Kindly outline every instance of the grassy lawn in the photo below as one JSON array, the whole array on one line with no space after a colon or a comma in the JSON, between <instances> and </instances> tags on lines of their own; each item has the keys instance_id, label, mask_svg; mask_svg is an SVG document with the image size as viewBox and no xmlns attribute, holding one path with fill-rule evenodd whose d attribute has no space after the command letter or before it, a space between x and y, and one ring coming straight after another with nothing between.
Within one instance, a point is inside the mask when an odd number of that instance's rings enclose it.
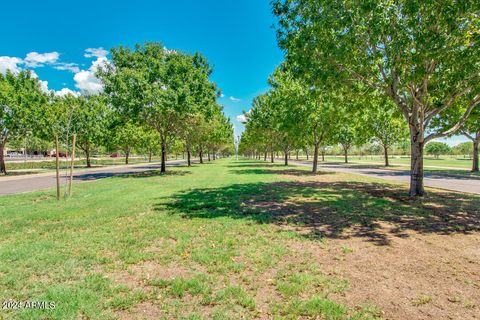
<instances>
[{"instance_id":1,"label":"grassy lawn","mask_svg":"<svg viewBox=\"0 0 480 320\"><path fill-rule=\"evenodd\" d=\"M48 160L42 161L13 162L7 162L7 170L13 170L36 169L55 169L55 159L53 158ZM91 159L92 166L100 166L121 165L125 164L125 158L112 158L110 159ZM146 159L140 158L129 158L129 164L142 163L148 162ZM74 166L80 168L86 168L86 160L82 159L83 160L75 160ZM64 169L70 166L70 161L61 161L60 165L62 169ZM160 161L156 158L151 161Z\"/></svg>"},{"instance_id":2,"label":"grassy lawn","mask_svg":"<svg viewBox=\"0 0 480 320\"><path fill-rule=\"evenodd\" d=\"M464 319L474 318L478 311L480 270L479 261L480 197L430 190L430 195L418 201L406 197L404 187L361 176L327 172L311 175L307 168L272 165L261 162L223 159L214 163L169 169L169 174L161 175L155 171L76 184L73 199L56 202L53 191L37 192L0 198L0 299L54 301L57 308L50 310L0 310L0 318L39 319L151 319L221 319L258 318L289 319L307 318L318 319L415 319L427 314L439 319L462 314Z\"/></svg>"}]
</instances>

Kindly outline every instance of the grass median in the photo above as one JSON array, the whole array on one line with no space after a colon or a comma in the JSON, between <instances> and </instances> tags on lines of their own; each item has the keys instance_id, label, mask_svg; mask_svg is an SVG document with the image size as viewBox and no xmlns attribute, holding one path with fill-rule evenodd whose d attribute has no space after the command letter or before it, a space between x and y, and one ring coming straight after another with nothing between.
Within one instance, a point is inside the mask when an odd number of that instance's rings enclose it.
<instances>
[{"instance_id":1,"label":"grass median","mask_svg":"<svg viewBox=\"0 0 480 320\"><path fill-rule=\"evenodd\" d=\"M458 240L464 250L478 242L480 198L449 192L432 191L425 199L410 199L401 185L387 183L366 177L329 172L311 175L307 168L279 166L255 161L236 161L224 159L209 164L172 168L164 175L154 171L104 179L94 182L77 184L73 199L57 202L52 191L36 192L0 198L0 300L31 300L55 302L55 310L0 310L0 317L26 319L78 319L184 318L188 319L287 318L364 319L395 318L390 300L397 299L409 315L421 315L425 308L435 315L437 304L448 303L443 312L475 314L477 289L464 283L476 283L475 274L461 274L442 282L457 281L465 286L456 304L447 301L455 295L444 288L416 288L414 283L433 283L427 273L411 284L406 273L404 280L393 277L401 268L400 261L388 261L399 254L395 250L408 250L409 240L420 239L431 244L409 253L429 256L431 250L448 240L451 260L459 263ZM398 290L398 297L383 294L377 284L392 285L388 280L412 288L408 294ZM379 258L390 267L390 275L376 264ZM413 303L426 294L431 298L425 304ZM478 266L478 261L464 267L474 272Z\"/></svg>"}]
</instances>

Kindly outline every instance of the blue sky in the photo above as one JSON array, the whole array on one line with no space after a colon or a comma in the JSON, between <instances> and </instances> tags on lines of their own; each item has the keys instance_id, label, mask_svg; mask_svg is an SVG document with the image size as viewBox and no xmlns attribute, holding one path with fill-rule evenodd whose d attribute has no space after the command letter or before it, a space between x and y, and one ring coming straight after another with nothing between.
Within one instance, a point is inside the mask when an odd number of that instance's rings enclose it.
<instances>
[{"instance_id":1,"label":"blue sky","mask_svg":"<svg viewBox=\"0 0 480 320\"><path fill-rule=\"evenodd\" d=\"M274 21L268 0L231 0L127 1L88 1L23 1L21 10L16 2L10 1L2 4L2 11L12 13L2 15L0 22L0 57L0 68L15 65L18 69L32 68L41 80L48 82L48 88L59 91L64 88L77 91L81 88L96 88L92 78L92 64L109 58L102 51L84 52L89 48L103 48L107 50L116 46L155 41L163 43L167 47L190 52L201 51L215 68L211 79L221 88L224 95L218 102L225 106L224 111L230 118L239 133L243 126L236 120L236 116L249 109L254 96L266 90L268 76L282 60L282 53L276 45L275 31L271 28Z\"/></svg>"},{"instance_id":2,"label":"blue sky","mask_svg":"<svg viewBox=\"0 0 480 320\"><path fill-rule=\"evenodd\" d=\"M82 89L96 90L100 86L93 76L96 65L109 58L100 48L108 49L121 45L130 45L151 41L163 43L166 47L190 52L201 51L214 67L213 79L225 95L218 102L224 106L224 113L230 117L238 135L243 129L243 125L235 119L244 110L249 110L253 97L268 89L267 78L282 60L282 53L277 46L269 0L181 0L173 1L117 0L78 1L23 1L21 9L14 1L3 2L0 23L0 73L7 68L32 69L49 89L64 92ZM443 140L452 145L466 140L462 136Z\"/></svg>"}]
</instances>

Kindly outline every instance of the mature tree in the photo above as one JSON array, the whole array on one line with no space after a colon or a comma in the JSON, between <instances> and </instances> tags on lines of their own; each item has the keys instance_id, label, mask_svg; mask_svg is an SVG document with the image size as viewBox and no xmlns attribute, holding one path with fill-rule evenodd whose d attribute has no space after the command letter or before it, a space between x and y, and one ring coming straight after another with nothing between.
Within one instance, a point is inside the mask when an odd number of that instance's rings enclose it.
<instances>
[{"instance_id":1,"label":"mature tree","mask_svg":"<svg viewBox=\"0 0 480 320\"><path fill-rule=\"evenodd\" d=\"M272 109L270 113L274 122L278 145L284 153L284 164L288 166L288 155L293 148L301 143L304 131L301 127L304 123L304 108L306 100L306 95L304 87L301 83L297 81L287 72L278 68L268 80L271 86L270 95L271 100L269 106Z\"/></svg>"},{"instance_id":2,"label":"mature tree","mask_svg":"<svg viewBox=\"0 0 480 320\"><path fill-rule=\"evenodd\" d=\"M399 111L390 101L384 98L370 95L368 99L370 104L368 109L364 110L362 120L363 124L361 129L366 130L366 134L380 144L383 150L385 166L389 166L389 149L397 142L405 140L408 136L408 131L403 122Z\"/></svg>"},{"instance_id":3,"label":"mature tree","mask_svg":"<svg viewBox=\"0 0 480 320\"><path fill-rule=\"evenodd\" d=\"M91 168L91 156L92 148L99 145L104 141L107 130L107 121L110 110L107 106L107 100L105 96L99 95L94 96L79 97L80 105L77 111L76 120L74 125L77 133L77 145L85 154L87 167Z\"/></svg>"},{"instance_id":4,"label":"mature tree","mask_svg":"<svg viewBox=\"0 0 480 320\"><path fill-rule=\"evenodd\" d=\"M7 171L4 159L4 152L5 146L10 137L17 135L24 135L32 126L35 123L36 109L46 102L46 97L42 92L38 79L32 76L30 72L26 71L20 72L16 74L7 71L5 75L0 73L0 173L7 174Z\"/></svg>"},{"instance_id":5,"label":"mature tree","mask_svg":"<svg viewBox=\"0 0 480 320\"><path fill-rule=\"evenodd\" d=\"M194 107L207 100L211 100L217 94L215 85L207 80L211 70L207 62L200 54L190 55L178 51L168 50L158 43L147 43L143 46L137 44L134 51L127 47L112 48L112 62L99 69L98 75L103 81L106 93L110 96L113 106L123 114L139 119L152 127L159 133L162 153L161 173L166 171L165 163L167 158L167 147L181 128L182 121L189 117Z\"/></svg>"},{"instance_id":6,"label":"mature tree","mask_svg":"<svg viewBox=\"0 0 480 320\"><path fill-rule=\"evenodd\" d=\"M258 142L261 141L260 148L267 148L270 152L270 161L274 163L274 154L279 138L279 134L275 117L275 111L273 107L271 94L265 93L254 98L253 102L253 106L247 117L248 121L245 129L252 133L248 144L242 144L244 149L247 146L253 147L254 145L257 146Z\"/></svg>"},{"instance_id":7,"label":"mature tree","mask_svg":"<svg viewBox=\"0 0 480 320\"><path fill-rule=\"evenodd\" d=\"M112 129L113 137L113 143L119 148L123 151L125 158L125 164L129 164L129 157L133 149L139 145L141 137L143 132L141 126L136 123L129 121L125 122L119 123Z\"/></svg>"},{"instance_id":8,"label":"mature tree","mask_svg":"<svg viewBox=\"0 0 480 320\"><path fill-rule=\"evenodd\" d=\"M461 155L463 156L467 155L471 156L473 153L473 148L472 143L468 142L464 142L457 145L452 148L452 152L457 155Z\"/></svg>"},{"instance_id":9,"label":"mature tree","mask_svg":"<svg viewBox=\"0 0 480 320\"><path fill-rule=\"evenodd\" d=\"M273 0L274 13L279 17L278 37L280 45L286 52L287 62L296 66L298 74L303 74L317 82L335 81L340 84L361 83L389 97L395 104L408 122L411 145L411 169L410 196L420 196L424 194L423 177L423 157L424 145L433 139L450 135L460 129L473 109L480 103L479 75L480 71L480 20L478 16L480 2L472 0L442 2L431 0L422 1L410 0L389 1L385 0L350 1L344 0ZM459 99L464 99L463 111L455 123L448 129L441 131L432 130L431 124L432 118L439 117Z\"/></svg>"},{"instance_id":10,"label":"mature tree","mask_svg":"<svg viewBox=\"0 0 480 320\"><path fill-rule=\"evenodd\" d=\"M317 172L318 168L318 163L319 149L322 154L322 162L324 159L325 149L329 141L332 141L334 131L338 124L339 109L338 110L335 98L330 94L325 94L321 95L313 92L313 97L311 97L305 105L306 111L305 121L310 143L313 145L313 161L312 172Z\"/></svg>"},{"instance_id":11,"label":"mature tree","mask_svg":"<svg viewBox=\"0 0 480 320\"><path fill-rule=\"evenodd\" d=\"M342 123L338 125L335 131L334 137L334 141L341 145L344 157L344 162L348 164L348 152L355 142L356 134L355 127L347 123Z\"/></svg>"},{"instance_id":12,"label":"mature tree","mask_svg":"<svg viewBox=\"0 0 480 320\"><path fill-rule=\"evenodd\" d=\"M426 145L425 150L427 154L433 155L438 159L440 155L444 155L449 153L451 152L451 148L444 142L433 141L431 142L430 142Z\"/></svg>"},{"instance_id":13,"label":"mature tree","mask_svg":"<svg viewBox=\"0 0 480 320\"><path fill-rule=\"evenodd\" d=\"M151 162L153 154L160 149L160 141L159 137L158 132L149 127L150 126L140 127L139 134L137 144L137 149L148 157L148 162Z\"/></svg>"}]
</instances>

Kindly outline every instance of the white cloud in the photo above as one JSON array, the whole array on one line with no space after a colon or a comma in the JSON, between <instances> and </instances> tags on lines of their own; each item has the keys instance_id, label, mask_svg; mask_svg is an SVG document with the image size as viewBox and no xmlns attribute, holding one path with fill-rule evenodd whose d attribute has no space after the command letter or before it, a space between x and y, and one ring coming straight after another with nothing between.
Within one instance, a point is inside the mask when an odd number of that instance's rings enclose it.
<instances>
[{"instance_id":1,"label":"white cloud","mask_svg":"<svg viewBox=\"0 0 480 320\"><path fill-rule=\"evenodd\" d=\"M223 98L226 96L222 93L221 95L220 93L220 97Z\"/></svg>"},{"instance_id":2,"label":"white cloud","mask_svg":"<svg viewBox=\"0 0 480 320\"><path fill-rule=\"evenodd\" d=\"M74 75L74 79L76 83L75 86L82 91L93 94L99 93L103 90L103 86L101 82L95 75L98 69L105 65L109 63L107 58L103 56L104 57L99 57L94 61L92 63L88 70L82 70L78 72Z\"/></svg>"},{"instance_id":3,"label":"white cloud","mask_svg":"<svg viewBox=\"0 0 480 320\"><path fill-rule=\"evenodd\" d=\"M34 70L30 70L30 73L32 77L38 79L38 83L39 81L41 91L45 93L49 93L50 89L49 91L48 85L48 81L40 80L38 76Z\"/></svg>"},{"instance_id":4,"label":"white cloud","mask_svg":"<svg viewBox=\"0 0 480 320\"><path fill-rule=\"evenodd\" d=\"M237 121L242 123L246 123L247 121L247 119L244 114L240 115L237 115L236 118Z\"/></svg>"},{"instance_id":5,"label":"white cloud","mask_svg":"<svg viewBox=\"0 0 480 320\"><path fill-rule=\"evenodd\" d=\"M229 100L230 100L234 102L240 102L241 100L235 97L231 96L230 95Z\"/></svg>"},{"instance_id":6,"label":"white cloud","mask_svg":"<svg viewBox=\"0 0 480 320\"><path fill-rule=\"evenodd\" d=\"M109 52L102 47L98 47L100 48L87 48L85 51L85 52L84 56L88 58L96 57L97 58L102 58L107 56Z\"/></svg>"},{"instance_id":7,"label":"white cloud","mask_svg":"<svg viewBox=\"0 0 480 320\"><path fill-rule=\"evenodd\" d=\"M61 90L57 91L55 91L55 95L60 96L72 95L76 97L80 96L80 93L67 88L62 88Z\"/></svg>"},{"instance_id":8,"label":"white cloud","mask_svg":"<svg viewBox=\"0 0 480 320\"><path fill-rule=\"evenodd\" d=\"M76 73L80 72L80 70L77 63L69 63L59 62L52 67L55 69L60 70L64 70Z\"/></svg>"},{"instance_id":9,"label":"white cloud","mask_svg":"<svg viewBox=\"0 0 480 320\"><path fill-rule=\"evenodd\" d=\"M51 64L57 62L59 58L59 53L57 52L53 52L45 53L41 54L37 52L31 52L26 55L24 62L26 66L35 68L36 67L40 67L44 65L45 64Z\"/></svg>"},{"instance_id":10,"label":"white cloud","mask_svg":"<svg viewBox=\"0 0 480 320\"><path fill-rule=\"evenodd\" d=\"M17 65L23 62L20 58L14 57L4 56L0 56L0 73L4 74L8 70L9 70L13 73L17 73L21 70L20 69Z\"/></svg>"},{"instance_id":11,"label":"white cloud","mask_svg":"<svg viewBox=\"0 0 480 320\"><path fill-rule=\"evenodd\" d=\"M48 85L48 81L39 80L40 86L40 90L41 88L42 92L47 93L49 92Z\"/></svg>"}]
</instances>

